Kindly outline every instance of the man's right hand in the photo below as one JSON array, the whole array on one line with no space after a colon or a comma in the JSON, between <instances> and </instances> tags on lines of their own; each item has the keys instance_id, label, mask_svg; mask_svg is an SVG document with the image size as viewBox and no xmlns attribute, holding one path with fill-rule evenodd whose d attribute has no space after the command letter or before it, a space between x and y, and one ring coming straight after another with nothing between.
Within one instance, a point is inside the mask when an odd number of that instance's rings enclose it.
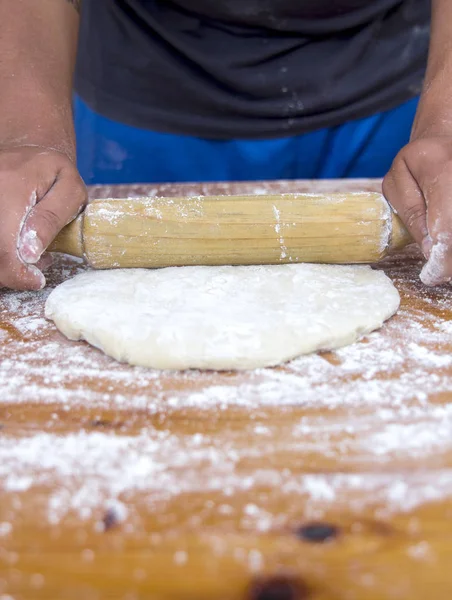
<instances>
[{"instance_id":1,"label":"man's right hand","mask_svg":"<svg viewBox=\"0 0 452 600\"><path fill-rule=\"evenodd\" d=\"M44 147L18 146L16 147L0 149L0 286L21 290L38 290L44 287L45 279L39 268L39 263L44 252L62 228L74 219L86 203L87 197L86 189L75 165L67 155L62 152Z\"/></svg>"}]
</instances>

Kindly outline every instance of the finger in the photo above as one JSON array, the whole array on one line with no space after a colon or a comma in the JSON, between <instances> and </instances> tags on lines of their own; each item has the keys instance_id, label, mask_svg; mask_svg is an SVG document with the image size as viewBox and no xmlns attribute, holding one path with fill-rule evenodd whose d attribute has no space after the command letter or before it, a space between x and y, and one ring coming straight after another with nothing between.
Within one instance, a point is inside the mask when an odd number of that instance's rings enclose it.
<instances>
[{"instance_id":1,"label":"finger","mask_svg":"<svg viewBox=\"0 0 452 600\"><path fill-rule=\"evenodd\" d=\"M415 241L419 244L427 258L431 248L431 242L427 225L427 205L422 191L403 157L397 157L390 171L383 181L383 192L384 196L400 217Z\"/></svg>"},{"instance_id":2,"label":"finger","mask_svg":"<svg viewBox=\"0 0 452 600\"><path fill-rule=\"evenodd\" d=\"M3 255L0 258L0 288L7 288L19 291L38 291L44 288L46 284L46 279L38 267L34 265L25 265L19 260L12 262Z\"/></svg>"},{"instance_id":3,"label":"finger","mask_svg":"<svg viewBox=\"0 0 452 600\"><path fill-rule=\"evenodd\" d=\"M425 284L431 286L437 285L451 281L452 277L452 205L448 200L451 194L452 184L452 175L446 167L440 174L422 182L423 187L428 207L427 216L428 228L432 241L432 249L428 260L421 273L421 281Z\"/></svg>"},{"instance_id":4,"label":"finger","mask_svg":"<svg viewBox=\"0 0 452 600\"><path fill-rule=\"evenodd\" d=\"M87 200L87 194L86 189L80 177L75 171L63 169L57 177L50 189L28 214L20 235L19 249L20 255L27 264L36 264L45 250L54 239L61 229L73 220L79 212L81 207L85 205Z\"/></svg>"},{"instance_id":5,"label":"finger","mask_svg":"<svg viewBox=\"0 0 452 600\"><path fill-rule=\"evenodd\" d=\"M22 262L18 253L18 234L29 213L32 209L36 202L36 194L16 181L8 178L0 180L0 204L3 208L0 223L0 286L21 290L38 290L44 287L45 279L39 269L34 266L28 265Z\"/></svg>"},{"instance_id":6,"label":"finger","mask_svg":"<svg viewBox=\"0 0 452 600\"><path fill-rule=\"evenodd\" d=\"M54 261L52 254L48 252L45 252L41 257L37 264L36 265L41 272L45 271L51 267L53 265Z\"/></svg>"}]
</instances>

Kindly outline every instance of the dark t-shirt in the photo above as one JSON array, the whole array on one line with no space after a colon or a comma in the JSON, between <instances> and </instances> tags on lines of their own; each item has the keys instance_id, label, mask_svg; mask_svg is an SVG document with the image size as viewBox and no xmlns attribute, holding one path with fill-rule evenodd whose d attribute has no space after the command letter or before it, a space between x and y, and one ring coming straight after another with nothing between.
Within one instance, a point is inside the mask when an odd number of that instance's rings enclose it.
<instances>
[{"instance_id":1,"label":"dark t-shirt","mask_svg":"<svg viewBox=\"0 0 452 600\"><path fill-rule=\"evenodd\" d=\"M83 0L78 64L76 72L76 90L95 111L115 120L147 129L219 139L240 138L263 138L293 135L335 125L394 107L419 93L425 69L429 37L430 0Z\"/></svg>"}]
</instances>

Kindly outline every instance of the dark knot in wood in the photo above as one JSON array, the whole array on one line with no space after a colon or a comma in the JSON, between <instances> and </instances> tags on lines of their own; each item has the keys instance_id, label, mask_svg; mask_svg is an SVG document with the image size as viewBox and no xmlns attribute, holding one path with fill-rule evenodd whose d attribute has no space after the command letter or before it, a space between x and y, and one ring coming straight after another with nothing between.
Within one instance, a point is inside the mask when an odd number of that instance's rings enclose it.
<instances>
[{"instance_id":1,"label":"dark knot in wood","mask_svg":"<svg viewBox=\"0 0 452 600\"><path fill-rule=\"evenodd\" d=\"M314 543L324 543L332 540L338 537L340 532L338 527L334 525L326 523L317 522L315 523L309 523L297 528L295 533L299 539Z\"/></svg>"},{"instance_id":2,"label":"dark knot in wood","mask_svg":"<svg viewBox=\"0 0 452 600\"><path fill-rule=\"evenodd\" d=\"M280 575L267 578L263 577L255 580L251 585L247 596L247 600L307 600L311 594L307 586L302 580Z\"/></svg>"}]
</instances>

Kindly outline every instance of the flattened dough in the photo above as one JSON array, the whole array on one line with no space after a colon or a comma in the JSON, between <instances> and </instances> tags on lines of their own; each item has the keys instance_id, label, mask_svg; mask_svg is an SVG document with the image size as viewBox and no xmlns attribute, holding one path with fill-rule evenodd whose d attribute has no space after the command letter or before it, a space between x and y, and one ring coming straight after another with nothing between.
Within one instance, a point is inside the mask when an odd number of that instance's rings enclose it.
<instances>
[{"instance_id":1,"label":"flattened dough","mask_svg":"<svg viewBox=\"0 0 452 600\"><path fill-rule=\"evenodd\" d=\"M131 270L89 271L62 284L51 293L46 303L46 316L54 321L59 330L71 340L83 339L118 360L137 365L162 369L246 369L277 365L301 355L324 349L332 349L354 342L361 336L378 328L399 308L399 294L385 273L363 266L344 266L295 264L270 266L175 267L156 270L135 269Z\"/></svg>"}]
</instances>

